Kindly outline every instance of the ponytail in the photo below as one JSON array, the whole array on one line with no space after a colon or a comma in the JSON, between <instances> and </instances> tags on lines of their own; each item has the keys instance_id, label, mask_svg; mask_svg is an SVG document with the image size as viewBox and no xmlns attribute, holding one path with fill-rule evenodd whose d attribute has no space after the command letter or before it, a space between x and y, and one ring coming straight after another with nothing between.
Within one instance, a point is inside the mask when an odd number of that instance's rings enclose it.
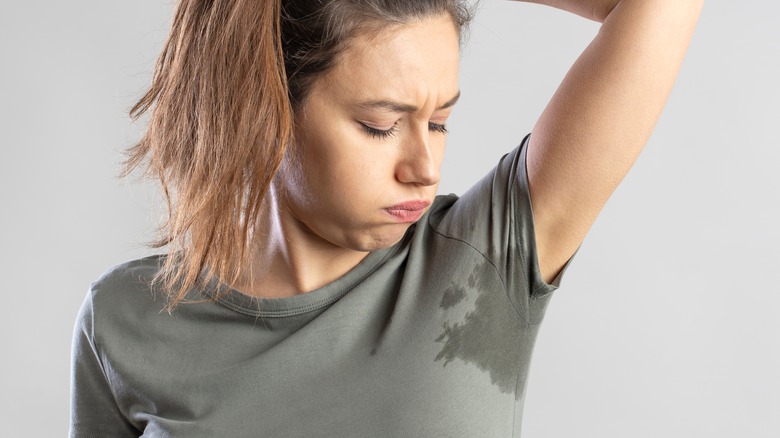
<instances>
[{"instance_id":1,"label":"ponytail","mask_svg":"<svg viewBox=\"0 0 780 438\"><path fill-rule=\"evenodd\" d=\"M378 30L383 27L444 13L449 14L460 33L472 16L465 0L179 0L169 36L157 61L150 88L129 112L134 121L149 112L149 129L138 143L127 150L121 177L142 166L144 175L160 181L167 206L168 216L159 229L159 238L147 244L153 248L170 248L150 286L159 286L168 298L169 313L192 289L214 284L220 289L235 284L251 257L250 241L267 192L293 138L293 111L303 108L314 81L330 69L351 38L363 30Z\"/></svg>"},{"instance_id":2,"label":"ponytail","mask_svg":"<svg viewBox=\"0 0 780 438\"><path fill-rule=\"evenodd\" d=\"M264 198L292 137L293 119L285 71L280 20L282 0L181 0L178 4L169 36L157 61L151 86L129 112L134 122L147 112L150 116L148 128L141 140L129 149L120 176L126 176L140 166L144 175L160 181L167 205L167 220L159 227L159 238L147 244L153 248L170 247L152 284L161 286L168 299L169 313L194 288L203 288L210 280L219 279L220 286L234 284L248 260L250 239Z\"/></svg>"}]
</instances>

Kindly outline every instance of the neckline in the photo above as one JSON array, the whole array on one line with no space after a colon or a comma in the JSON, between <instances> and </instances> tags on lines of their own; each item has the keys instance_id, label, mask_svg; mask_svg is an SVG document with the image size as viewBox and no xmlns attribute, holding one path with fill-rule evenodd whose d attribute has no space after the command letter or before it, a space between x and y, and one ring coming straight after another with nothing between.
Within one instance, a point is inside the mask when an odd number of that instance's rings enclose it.
<instances>
[{"instance_id":1,"label":"neckline","mask_svg":"<svg viewBox=\"0 0 780 438\"><path fill-rule=\"evenodd\" d=\"M276 298L264 298L248 295L235 289L229 288L217 296L218 284L218 279L212 279L208 282L203 293L217 303L239 313L256 317L279 318L293 316L320 309L329 305L341 298L372 273L385 261L406 245L416 226L412 225L399 243L394 245L371 252L359 263L345 274L332 282L312 291L290 297Z\"/></svg>"}]
</instances>

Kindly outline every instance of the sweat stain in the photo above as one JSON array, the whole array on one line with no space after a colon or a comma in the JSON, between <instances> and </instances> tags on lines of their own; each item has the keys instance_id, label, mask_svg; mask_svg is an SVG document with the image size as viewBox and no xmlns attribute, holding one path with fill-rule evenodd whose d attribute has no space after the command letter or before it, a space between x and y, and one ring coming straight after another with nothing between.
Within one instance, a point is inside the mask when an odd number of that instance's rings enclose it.
<instances>
[{"instance_id":1,"label":"sweat stain","mask_svg":"<svg viewBox=\"0 0 780 438\"><path fill-rule=\"evenodd\" d=\"M503 293L501 287L496 287L496 282L501 282L493 267L485 261L474 266L467 283L468 288L453 285L445 291L440 304L441 309L447 309L465 300L468 295L476 296L473 310L467 312L461 322L452 323L448 321L443 324L443 332L434 340L443 344L441 351L436 355L434 362L443 361L442 367L457 359L472 364L489 375L492 384L498 387L502 393L511 393L515 392L518 377L519 367L526 367L520 362L521 350L530 353L530 346L523 345L527 338L524 332L527 328L518 318L509 300Z\"/></svg>"},{"instance_id":2,"label":"sweat stain","mask_svg":"<svg viewBox=\"0 0 780 438\"><path fill-rule=\"evenodd\" d=\"M453 285L449 289L445 290L440 303L440 307L443 309L447 309L453 307L462 301L466 298L466 291L464 287Z\"/></svg>"}]
</instances>

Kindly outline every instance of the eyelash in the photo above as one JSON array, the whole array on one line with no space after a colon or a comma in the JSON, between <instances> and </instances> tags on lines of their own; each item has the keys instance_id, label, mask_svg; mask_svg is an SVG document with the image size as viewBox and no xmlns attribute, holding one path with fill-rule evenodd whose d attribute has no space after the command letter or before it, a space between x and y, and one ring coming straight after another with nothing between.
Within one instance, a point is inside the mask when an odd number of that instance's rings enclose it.
<instances>
[{"instance_id":1,"label":"eyelash","mask_svg":"<svg viewBox=\"0 0 780 438\"><path fill-rule=\"evenodd\" d=\"M371 127L361 123L361 125L364 129L371 137L376 138L385 139L393 136L397 131L397 127L393 127L387 130L382 130ZM439 132L446 135L448 131L446 125L429 122L429 130Z\"/></svg>"}]
</instances>

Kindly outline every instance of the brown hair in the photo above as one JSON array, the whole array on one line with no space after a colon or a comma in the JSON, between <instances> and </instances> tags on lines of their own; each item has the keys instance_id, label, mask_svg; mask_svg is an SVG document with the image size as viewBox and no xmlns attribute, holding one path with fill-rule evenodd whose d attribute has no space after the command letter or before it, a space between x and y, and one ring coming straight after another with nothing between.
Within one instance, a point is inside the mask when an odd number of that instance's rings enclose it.
<instances>
[{"instance_id":1,"label":"brown hair","mask_svg":"<svg viewBox=\"0 0 780 438\"><path fill-rule=\"evenodd\" d=\"M398 25L439 14L449 14L461 36L472 15L464 0L179 0L169 36L158 59L149 91L129 110L134 122L149 111L149 126L139 142L127 150L121 177L129 175L135 168L142 167L145 175L159 180L168 207L167 220L161 225L158 238L148 244L152 249L169 245L169 251L152 283L160 285L168 298L168 312L183 300L188 291L216 278L221 286L234 284L248 260L249 242L263 199L293 137L294 113L305 104L308 91L318 76L328 71L351 38L363 31L377 31L389 25Z\"/></svg>"}]
</instances>

